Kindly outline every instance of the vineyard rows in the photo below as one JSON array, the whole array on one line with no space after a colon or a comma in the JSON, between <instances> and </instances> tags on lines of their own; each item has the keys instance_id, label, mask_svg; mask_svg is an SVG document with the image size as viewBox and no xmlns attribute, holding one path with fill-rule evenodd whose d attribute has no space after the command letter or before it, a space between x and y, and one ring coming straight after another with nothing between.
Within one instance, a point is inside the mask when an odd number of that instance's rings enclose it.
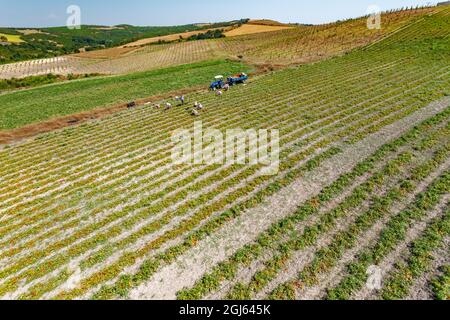
<instances>
[{"instance_id":1,"label":"vineyard rows","mask_svg":"<svg viewBox=\"0 0 450 320\"><path fill-rule=\"evenodd\" d=\"M246 35L222 39L194 41L145 46L138 50L118 58L104 59L93 59L70 56L9 64L0 66L0 78L22 77L49 73L60 74L122 74L152 70L166 67L192 63L219 58L239 58L248 63L285 65L314 62L338 55L380 40L418 21L425 15L437 12L437 8L422 8L383 14L383 27L379 30L369 30L365 18L323 25L294 28L260 34Z\"/></svg>"},{"instance_id":2,"label":"vineyard rows","mask_svg":"<svg viewBox=\"0 0 450 320\"><path fill-rule=\"evenodd\" d=\"M220 288L220 283L224 281L231 283L220 289L222 297L240 299L253 297L264 289L278 276L282 278L287 275L279 272L288 265L293 256L312 259L316 242L329 243L339 230L348 226L355 218L353 210L364 211L369 205L368 199L375 196L373 191L380 191L386 195L386 187L382 188L384 184L394 184L405 179L405 172L418 157L411 152L429 137L429 131L433 134L437 133L442 140L449 132L443 134L437 130L430 130L429 124L436 125L443 121L448 121L449 110L421 125L397 140L383 146L373 155L359 164L349 173L342 175L332 184L323 189L319 195L311 199L297 209L293 214L278 222L273 224L269 230L259 236L257 241L242 248L226 262L219 265L209 274L202 279L192 288L179 293L179 298L192 298L199 299L213 290ZM248 275L246 266L251 266L251 270L257 269L248 284L236 283L233 279L239 278L239 272L245 271L247 279ZM437 147L438 139L431 144L427 144L427 148ZM423 137L417 142L413 141L419 136ZM285 286L277 291L286 291ZM299 266L297 259L294 266ZM266 294L271 291L266 289ZM274 296L279 292L275 291ZM258 258L263 260L258 262Z\"/></svg>"},{"instance_id":3,"label":"vineyard rows","mask_svg":"<svg viewBox=\"0 0 450 320\"><path fill-rule=\"evenodd\" d=\"M158 289L158 293L180 298L278 299L317 298L337 299L374 296L388 299L405 297L418 278L430 269L430 255L440 248L449 232L448 190L449 182L450 58L445 48L450 28L447 9L409 25L369 48L319 63L290 68L260 76L246 86L233 87L221 97L205 92L189 95L189 104L199 100L205 107L196 119L180 106L164 112L147 105L124 111L99 120L44 135L0 151L0 297L27 299L123 298L138 297L152 298L156 293L148 283L166 267L175 264L178 258L187 255L209 237L239 220L281 190L309 174L318 176L321 166L336 159L358 145L365 146L367 155L355 154L355 166L347 172L336 162L339 176L331 180L324 171L321 176L328 185L284 216L273 216L255 238L244 238L232 252L210 266L189 283ZM261 167L232 164L191 166L172 164L172 143L170 133L179 128L192 129L195 120L200 120L204 127L224 130L234 128L280 129L280 170L277 176L260 176ZM161 64L201 59L217 49L216 42L198 41L165 46L163 51L149 46L146 56L126 56L121 64L136 68L149 57ZM387 271L382 291L366 293L367 269L371 265L384 265ZM388 127L397 125L394 140L378 134L379 149L365 143ZM392 15L392 30L403 25L403 14ZM421 40L429 38L445 47L431 48ZM99 72L93 64L88 73ZM339 26L333 26L336 33L340 35ZM433 279L439 288L440 278ZM311 42L311 48L321 44Z\"/></svg>"},{"instance_id":4,"label":"vineyard rows","mask_svg":"<svg viewBox=\"0 0 450 320\"><path fill-rule=\"evenodd\" d=\"M49 74L64 75L72 73L84 73L82 66L83 65L82 60L68 56L59 57L26 61L16 63L0 65L0 79L20 78L28 76L33 76Z\"/></svg>"}]
</instances>

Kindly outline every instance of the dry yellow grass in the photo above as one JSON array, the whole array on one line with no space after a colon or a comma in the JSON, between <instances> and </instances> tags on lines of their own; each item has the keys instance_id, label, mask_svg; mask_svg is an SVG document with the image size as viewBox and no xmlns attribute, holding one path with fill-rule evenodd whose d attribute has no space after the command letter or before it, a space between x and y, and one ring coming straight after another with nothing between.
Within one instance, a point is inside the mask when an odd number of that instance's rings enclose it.
<instances>
[{"instance_id":1,"label":"dry yellow grass","mask_svg":"<svg viewBox=\"0 0 450 320\"><path fill-rule=\"evenodd\" d=\"M108 59L119 58L124 56L129 53L136 51L139 47L115 47L111 48L98 50L82 52L77 54L73 54L73 56L81 58L98 59Z\"/></svg>"},{"instance_id":2,"label":"dry yellow grass","mask_svg":"<svg viewBox=\"0 0 450 320\"><path fill-rule=\"evenodd\" d=\"M243 35L260 33L271 32L289 29L293 27L283 26L259 25L249 24L245 24L240 27L231 30L224 33L226 37L231 37Z\"/></svg>"},{"instance_id":3,"label":"dry yellow grass","mask_svg":"<svg viewBox=\"0 0 450 320\"><path fill-rule=\"evenodd\" d=\"M216 30L221 29L228 30L232 29L229 27L227 28L216 28L201 30L187 32L157 37L142 39L122 46L123 48L132 47L140 47L140 46L158 42L161 41L170 42L178 40L181 36L184 39L189 38L189 37L194 35L203 34L211 30Z\"/></svg>"}]
</instances>

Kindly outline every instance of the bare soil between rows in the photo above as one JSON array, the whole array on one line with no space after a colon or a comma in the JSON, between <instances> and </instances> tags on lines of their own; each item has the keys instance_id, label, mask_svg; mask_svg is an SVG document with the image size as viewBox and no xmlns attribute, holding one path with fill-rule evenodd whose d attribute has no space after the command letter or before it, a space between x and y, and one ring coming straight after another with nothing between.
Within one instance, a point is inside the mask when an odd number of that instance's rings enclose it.
<instances>
[{"instance_id":1,"label":"bare soil between rows","mask_svg":"<svg viewBox=\"0 0 450 320\"><path fill-rule=\"evenodd\" d=\"M342 146L343 152L329 160L325 161L320 167L302 177L269 198L255 208L247 210L237 219L231 222L215 233L201 241L193 248L182 255L174 262L164 266L159 270L146 282L130 291L129 298L141 300L174 300L178 291L191 287L206 273L210 272L213 266L231 256L241 247L255 240L259 234L268 228L272 223L285 217L292 212L304 201L316 195L327 185L337 179L339 175L349 172L357 163L367 157L384 144L396 138L417 124L445 109L450 101L447 97L432 103L411 115L393 124L387 126L354 145Z\"/></svg>"}]
</instances>

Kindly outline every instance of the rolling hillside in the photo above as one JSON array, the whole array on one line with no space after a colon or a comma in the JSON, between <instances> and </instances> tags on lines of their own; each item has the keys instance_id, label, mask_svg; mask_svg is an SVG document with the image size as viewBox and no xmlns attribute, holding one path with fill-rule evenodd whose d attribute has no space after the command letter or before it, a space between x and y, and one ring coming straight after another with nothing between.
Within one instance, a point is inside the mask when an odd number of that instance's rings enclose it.
<instances>
[{"instance_id":1,"label":"rolling hillside","mask_svg":"<svg viewBox=\"0 0 450 320\"><path fill-rule=\"evenodd\" d=\"M78 55L72 55L49 59L43 59L12 64L0 65L0 79L17 78L33 75L52 73L59 74L90 74L94 73L105 74L122 74L145 71L214 59L226 58L237 59L249 64L289 65L313 62L323 60L336 55L343 54L352 50L382 39L418 21L427 15L436 12L439 8L432 7L392 12L383 15L383 27L379 30L371 30L367 28L367 18L363 18L316 26L274 26L246 24L239 28L228 31L233 36L219 39L177 42L161 44L145 45L141 48L127 47L96 51Z\"/></svg>"},{"instance_id":2,"label":"rolling hillside","mask_svg":"<svg viewBox=\"0 0 450 320\"><path fill-rule=\"evenodd\" d=\"M97 50L125 45L125 44L147 38L158 37L189 32L203 32L203 30L218 27L225 28L236 25L241 23L241 21L231 21L203 26L195 24L178 26L158 27L141 27L128 25L104 26L83 25L80 29L69 29L65 27L39 28L4 28L0 27L0 35L6 36L6 44L0 44L0 64L15 62L24 60L53 58L58 56L73 53Z\"/></svg>"},{"instance_id":3,"label":"rolling hillside","mask_svg":"<svg viewBox=\"0 0 450 320\"><path fill-rule=\"evenodd\" d=\"M210 299L214 298L233 299L404 299L424 291L428 298L442 297L445 278L441 270L448 269L450 170L450 7L392 13L384 30L372 32L359 25L364 19L311 28L300 27L268 34L193 43L199 50L182 49L186 43L143 48L142 57L165 57L170 54L184 64L201 58L202 46L225 49L232 55L243 55L242 60L288 64L292 62L314 61L318 63L293 66L265 74L244 86L233 87L220 97L210 92L188 93L189 104L199 100L205 107L195 119L186 108L176 106L166 111L147 105L113 114L103 119L53 132L3 149L0 153L0 297L10 299ZM223 131L233 128L279 129L280 133L280 160L278 175L260 176L261 165L174 165L171 156L173 145L170 132L182 128L192 130L195 121L202 121L203 126ZM381 288L372 291L366 286L369 266L382 266L385 271ZM38 88L16 94L33 94ZM130 64L130 60L121 60L122 65ZM80 99L88 98L80 91Z\"/></svg>"}]
</instances>

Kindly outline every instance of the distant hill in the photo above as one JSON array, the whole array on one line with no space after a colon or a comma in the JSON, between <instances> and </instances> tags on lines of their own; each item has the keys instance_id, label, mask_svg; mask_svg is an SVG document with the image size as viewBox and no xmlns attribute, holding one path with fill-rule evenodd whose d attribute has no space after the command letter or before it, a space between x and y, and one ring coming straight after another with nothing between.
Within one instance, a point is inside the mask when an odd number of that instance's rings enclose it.
<instances>
[{"instance_id":1,"label":"distant hill","mask_svg":"<svg viewBox=\"0 0 450 320\"><path fill-rule=\"evenodd\" d=\"M256 20L249 20L248 24L255 25L259 25L276 26L286 26L288 25L274 20L266 19L258 19Z\"/></svg>"},{"instance_id":2,"label":"distant hill","mask_svg":"<svg viewBox=\"0 0 450 320\"><path fill-rule=\"evenodd\" d=\"M231 59L259 65L261 69L268 70L287 65L315 62L346 53L358 48L373 44L385 38L393 35L399 30L441 10L439 6L386 12L383 19L383 28L376 30L367 29L367 17L313 26L298 25L276 26L251 24L238 22L230 28L217 27L220 24L207 24L202 27L210 27L209 31L193 31L194 39L186 33L163 37L146 38L140 41L116 47L64 56L57 59L39 59L32 62L21 62L16 64L0 66L0 79L20 78L51 73L63 75L76 74L124 74L151 70L214 59ZM116 26L114 30L102 30L108 27L95 26L103 32L118 32L121 26ZM213 32L211 27L216 27Z\"/></svg>"},{"instance_id":3,"label":"distant hill","mask_svg":"<svg viewBox=\"0 0 450 320\"><path fill-rule=\"evenodd\" d=\"M65 27L39 28L0 28L0 33L3 37L0 43L0 64L15 62L34 59L47 58L68 54L115 47L143 39L203 30L213 28L219 28L242 24L249 20L238 20L227 22L215 23L204 25L193 24L177 26L167 26L163 27L153 26L146 27L134 26L124 24L113 26L84 25L79 29L71 30Z\"/></svg>"}]
</instances>

